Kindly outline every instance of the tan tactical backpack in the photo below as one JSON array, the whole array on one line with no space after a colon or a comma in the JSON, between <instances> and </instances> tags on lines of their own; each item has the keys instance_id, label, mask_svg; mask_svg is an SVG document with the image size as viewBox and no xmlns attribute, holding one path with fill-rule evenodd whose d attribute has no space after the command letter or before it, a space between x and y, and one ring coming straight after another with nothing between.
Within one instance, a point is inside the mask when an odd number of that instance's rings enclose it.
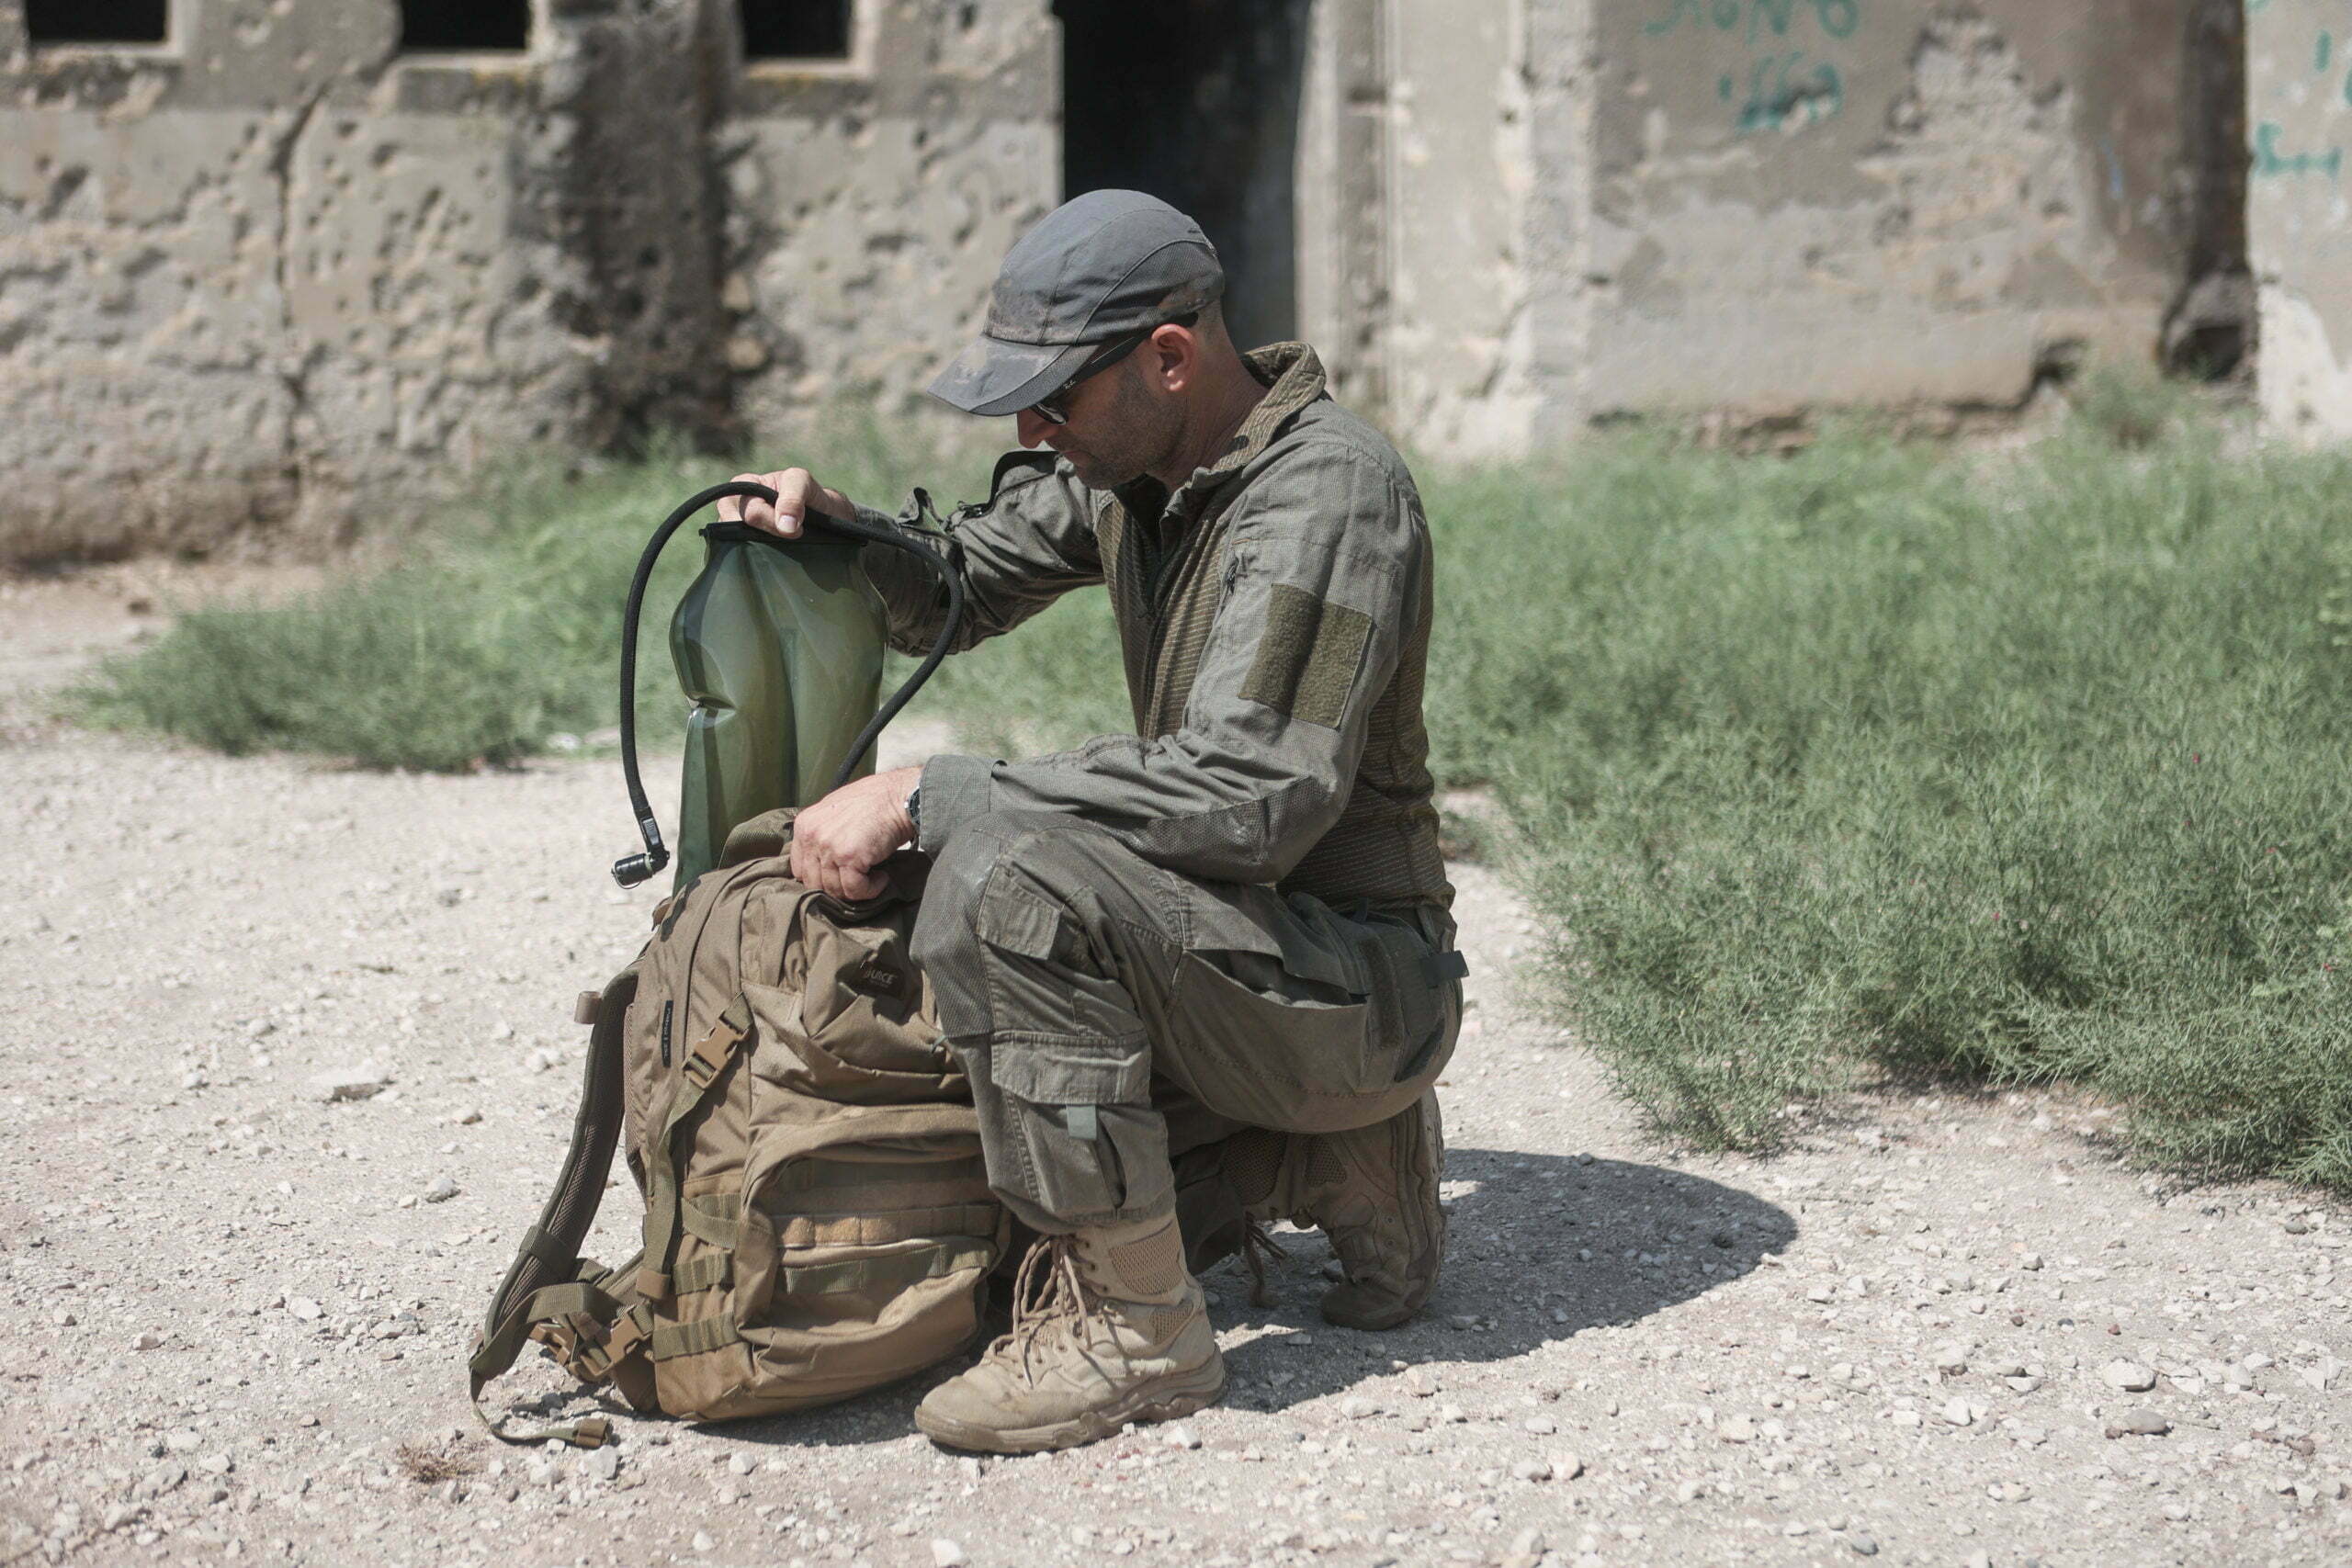
<instances>
[{"instance_id":1,"label":"tan tactical backpack","mask_svg":"<svg viewBox=\"0 0 2352 1568\"><path fill-rule=\"evenodd\" d=\"M612 1382L636 1409L709 1420L780 1413L839 1400L916 1371L961 1348L976 1335L986 1280L1008 1246L1010 1220L988 1187L969 1089L941 1038L930 987L907 952L924 862L905 854L888 863L892 891L868 903L846 907L791 879L786 856L792 813L779 810L745 823L730 835L719 864L656 910L657 929L636 961L580 1009L592 1029L585 1088L562 1178L499 1290L469 1363L474 1399L535 1339L584 1382ZM579 1258L625 1122L628 1167L646 1202L642 1254L614 1269ZM603 1442L608 1424L594 1418L500 1437Z\"/></svg>"}]
</instances>

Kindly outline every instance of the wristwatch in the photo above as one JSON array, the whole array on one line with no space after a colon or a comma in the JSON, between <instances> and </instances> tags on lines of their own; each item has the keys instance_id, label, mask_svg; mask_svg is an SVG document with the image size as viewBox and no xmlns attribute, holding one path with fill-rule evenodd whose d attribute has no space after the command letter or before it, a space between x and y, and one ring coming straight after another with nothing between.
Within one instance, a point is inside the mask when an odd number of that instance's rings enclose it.
<instances>
[{"instance_id":1,"label":"wristwatch","mask_svg":"<svg viewBox=\"0 0 2352 1568\"><path fill-rule=\"evenodd\" d=\"M919 848L921 834L920 811L920 798L921 787L919 783L906 797L902 808L910 822L913 841Z\"/></svg>"}]
</instances>

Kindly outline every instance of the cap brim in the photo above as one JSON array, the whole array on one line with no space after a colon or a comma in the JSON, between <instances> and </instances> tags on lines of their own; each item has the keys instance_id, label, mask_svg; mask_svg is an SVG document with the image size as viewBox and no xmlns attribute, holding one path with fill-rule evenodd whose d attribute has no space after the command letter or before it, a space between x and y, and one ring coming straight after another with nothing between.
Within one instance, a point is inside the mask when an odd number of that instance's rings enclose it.
<instances>
[{"instance_id":1,"label":"cap brim","mask_svg":"<svg viewBox=\"0 0 2352 1568\"><path fill-rule=\"evenodd\" d=\"M1049 394L1074 372L1100 344L1028 344L982 336L973 341L929 386L931 394L967 413L992 417L1016 412Z\"/></svg>"}]
</instances>

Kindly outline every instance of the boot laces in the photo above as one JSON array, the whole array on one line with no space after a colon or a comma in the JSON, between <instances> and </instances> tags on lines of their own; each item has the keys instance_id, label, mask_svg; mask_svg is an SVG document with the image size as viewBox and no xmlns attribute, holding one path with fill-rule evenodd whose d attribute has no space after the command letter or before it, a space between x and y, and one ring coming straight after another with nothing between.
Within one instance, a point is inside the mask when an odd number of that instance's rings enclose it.
<instances>
[{"instance_id":1,"label":"boot laces","mask_svg":"<svg viewBox=\"0 0 2352 1568\"><path fill-rule=\"evenodd\" d=\"M1290 1261L1287 1250L1274 1240L1268 1224L1258 1220L1246 1220L1242 1241L1242 1256L1252 1280L1250 1301L1256 1306L1264 1307L1271 1304L1271 1296L1268 1291L1265 1260L1269 1256L1285 1265Z\"/></svg>"},{"instance_id":2,"label":"boot laces","mask_svg":"<svg viewBox=\"0 0 2352 1568\"><path fill-rule=\"evenodd\" d=\"M1041 1341L1057 1331L1071 1333L1080 1346L1089 1343L1104 1327L1095 1294L1088 1286L1078 1266L1074 1236L1061 1235L1042 1237L1029 1251L1015 1276L1011 1332L996 1339L989 1351L991 1359L1018 1350L1023 1377L1035 1383L1030 1359Z\"/></svg>"}]
</instances>

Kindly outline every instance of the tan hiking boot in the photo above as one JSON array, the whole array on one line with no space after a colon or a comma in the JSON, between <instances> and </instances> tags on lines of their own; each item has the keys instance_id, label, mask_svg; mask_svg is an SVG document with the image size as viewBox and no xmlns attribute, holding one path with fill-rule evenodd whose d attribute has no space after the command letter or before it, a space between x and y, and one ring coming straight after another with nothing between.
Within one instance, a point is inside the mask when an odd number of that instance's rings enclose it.
<instances>
[{"instance_id":1,"label":"tan hiking boot","mask_svg":"<svg viewBox=\"0 0 2352 1568\"><path fill-rule=\"evenodd\" d=\"M1335 1325L1370 1330L1397 1326L1419 1312L1435 1289L1442 1263L1445 1225L1438 1191L1443 1155L1442 1125L1433 1092L1396 1117L1363 1129L1323 1135L1249 1132L1226 1141L1227 1179L1255 1221L1283 1219L1321 1227L1340 1258L1347 1280L1324 1295L1321 1314Z\"/></svg>"},{"instance_id":2,"label":"tan hiking boot","mask_svg":"<svg viewBox=\"0 0 2352 1568\"><path fill-rule=\"evenodd\" d=\"M1114 1435L1126 1423L1172 1419L1216 1402L1227 1379L1200 1287L1185 1269L1177 1222L1170 1216L1042 1239L1024 1260L1016 1288L1012 1331L995 1341L976 1367L931 1391L915 1412L918 1427L941 1444L995 1452L1029 1452L1076 1446Z\"/></svg>"}]
</instances>

